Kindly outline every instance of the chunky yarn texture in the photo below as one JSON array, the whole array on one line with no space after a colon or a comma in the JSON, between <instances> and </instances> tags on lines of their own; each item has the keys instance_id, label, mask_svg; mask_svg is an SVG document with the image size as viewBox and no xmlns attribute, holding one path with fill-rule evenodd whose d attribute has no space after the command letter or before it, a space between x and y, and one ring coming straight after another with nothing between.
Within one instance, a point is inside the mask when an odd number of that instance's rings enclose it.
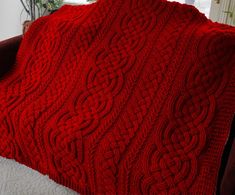
<instances>
[{"instance_id":1,"label":"chunky yarn texture","mask_svg":"<svg viewBox=\"0 0 235 195\"><path fill-rule=\"evenodd\" d=\"M229 133L235 107L235 29L229 26L213 23L193 7L159 0L101 0L96 3L85 6L65 6L52 15L38 19L32 26L24 38L18 53L16 65L13 70L0 80L0 155L17 161L50 176L54 180L83 194L156 194L160 195L171 194L211 194L215 192L221 157Z\"/></svg>"}]
</instances>

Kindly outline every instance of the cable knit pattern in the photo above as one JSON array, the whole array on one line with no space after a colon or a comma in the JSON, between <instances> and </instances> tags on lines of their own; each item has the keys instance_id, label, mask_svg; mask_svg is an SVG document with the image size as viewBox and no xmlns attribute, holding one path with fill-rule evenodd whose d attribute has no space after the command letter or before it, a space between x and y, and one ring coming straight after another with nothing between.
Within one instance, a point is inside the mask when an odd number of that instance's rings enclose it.
<instances>
[{"instance_id":1,"label":"cable knit pattern","mask_svg":"<svg viewBox=\"0 0 235 195\"><path fill-rule=\"evenodd\" d=\"M101 0L97 3L85 6L65 6L52 15L38 19L32 26L24 38L18 53L15 69L0 81L0 155L14 159L49 176L54 180L83 194L156 194L160 195L171 194L213 194L215 190L220 161L235 109L235 29L229 26L213 23L191 6L159 0Z\"/></svg>"}]
</instances>

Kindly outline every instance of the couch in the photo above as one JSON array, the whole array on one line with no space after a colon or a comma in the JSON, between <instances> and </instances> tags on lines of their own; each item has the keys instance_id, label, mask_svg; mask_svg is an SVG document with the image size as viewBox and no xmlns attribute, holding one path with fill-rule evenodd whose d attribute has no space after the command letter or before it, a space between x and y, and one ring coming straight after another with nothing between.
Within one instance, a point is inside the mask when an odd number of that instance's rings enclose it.
<instances>
[{"instance_id":1,"label":"couch","mask_svg":"<svg viewBox=\"0 0 235 195\"><path fill-rule=\"evenodd\" d=\"M221 160L221 166L218 175L217 187L216 188L217 194L226 195L234 195L235 193L235 138L235 131L234 133L235 127L235 116L231 125L231 130L225 147L224 150L223 156ZM18 36L13 38L0 42L0 82L2 77L7 76L8 72L13 68L14 68L14 64L16 59L17 52L21 42L22 36Z\"/></svg>"}]
</instances>

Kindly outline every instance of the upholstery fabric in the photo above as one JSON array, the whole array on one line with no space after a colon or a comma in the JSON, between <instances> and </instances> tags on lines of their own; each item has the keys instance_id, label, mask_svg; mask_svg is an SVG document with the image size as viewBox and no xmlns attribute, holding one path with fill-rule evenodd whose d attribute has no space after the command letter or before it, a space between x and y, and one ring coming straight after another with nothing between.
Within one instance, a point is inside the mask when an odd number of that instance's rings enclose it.
<instances>
[{"instance_id":1,"label":"upholstery fabric","mask_svg":"<svg viewBox=\"0 0 235 195\"><path fill-rule=\"evenodd\" d=\"M14 161L15 160L6 159L2 157L0 157L0 194L3 195L80 195L75 192L69 189L54 182L46 176L43 175L38 172L31 169Z\"/></svg>"},{"instance_id":2,"label":"upholstery fabric","mask_svg":"<svg viewBox=\"0 0 235 195\"><path fill-rule=\"evenodd\" d=\"M235 29L229 26L213 23L193 7L159 0L101 0L97 3L86 6L65 6L53 15L41 18L34 23L23 39L17 58L15 69L0 82L0 155L17 161L50 176L54 180L83 194L103 193L112 194L180 194L184 193L195 194L211 194L215 192L221 157L229 132L235 107L234 99L235 91L234 65L235 53Z\"/></svg>"},{"instance_id":3,"label":"upholstery fabric","mask_svg":"<svg viewBox=\"0 0 235 195\"><path fill-rule=\"evenodd\" d=\"M21 40L22 37L20 36L19 36L9 39L0 42L0 78L8 72L13 68L15 62L16 56Z\"/></svg>"},{"instance_id":4,"label":"upholstery fabric","mask_svg":"<svg viewBox=\"0 0 235 195\"><path fill-rule=\"evenodd\" d=\"M219 181L217 182L221 184L218 187L221 195L234 195L235 193L235 151L235 128L235 117L234 117L231 129L231 134L227 142L227 148L225 148L224 155L222 159L222 164L226 165L227 166L222 166L220 170L221 172L219 179L222 179L222 182Z\"/></svg>"}]
</instances>

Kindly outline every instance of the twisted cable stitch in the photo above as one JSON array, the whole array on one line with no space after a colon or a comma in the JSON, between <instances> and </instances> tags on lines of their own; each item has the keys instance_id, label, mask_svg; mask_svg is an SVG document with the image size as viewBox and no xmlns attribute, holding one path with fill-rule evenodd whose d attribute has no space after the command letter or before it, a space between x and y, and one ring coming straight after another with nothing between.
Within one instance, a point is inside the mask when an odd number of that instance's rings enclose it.
<instances>
[{"instance_id":1,"label":"twisted cable stitch","mask_svg":"<svg viewBox=\"0 0 235 195\"><path fill-rule=\"evenodd\" d=\"M57 182L71 188L82 194L213 194L216 185L217 175L224 146L229 133L230 120L235 110L235 68L234 64L235 54L235 29L229 26L213 23L191 6L159 0L100 0L96 3L86 6L64 6L57 12L49 16L41 18L34 23L24 38L17 56L16 68L0 82L0 156L14 159L49 176Z\"/></svg>"}]
</instances>

